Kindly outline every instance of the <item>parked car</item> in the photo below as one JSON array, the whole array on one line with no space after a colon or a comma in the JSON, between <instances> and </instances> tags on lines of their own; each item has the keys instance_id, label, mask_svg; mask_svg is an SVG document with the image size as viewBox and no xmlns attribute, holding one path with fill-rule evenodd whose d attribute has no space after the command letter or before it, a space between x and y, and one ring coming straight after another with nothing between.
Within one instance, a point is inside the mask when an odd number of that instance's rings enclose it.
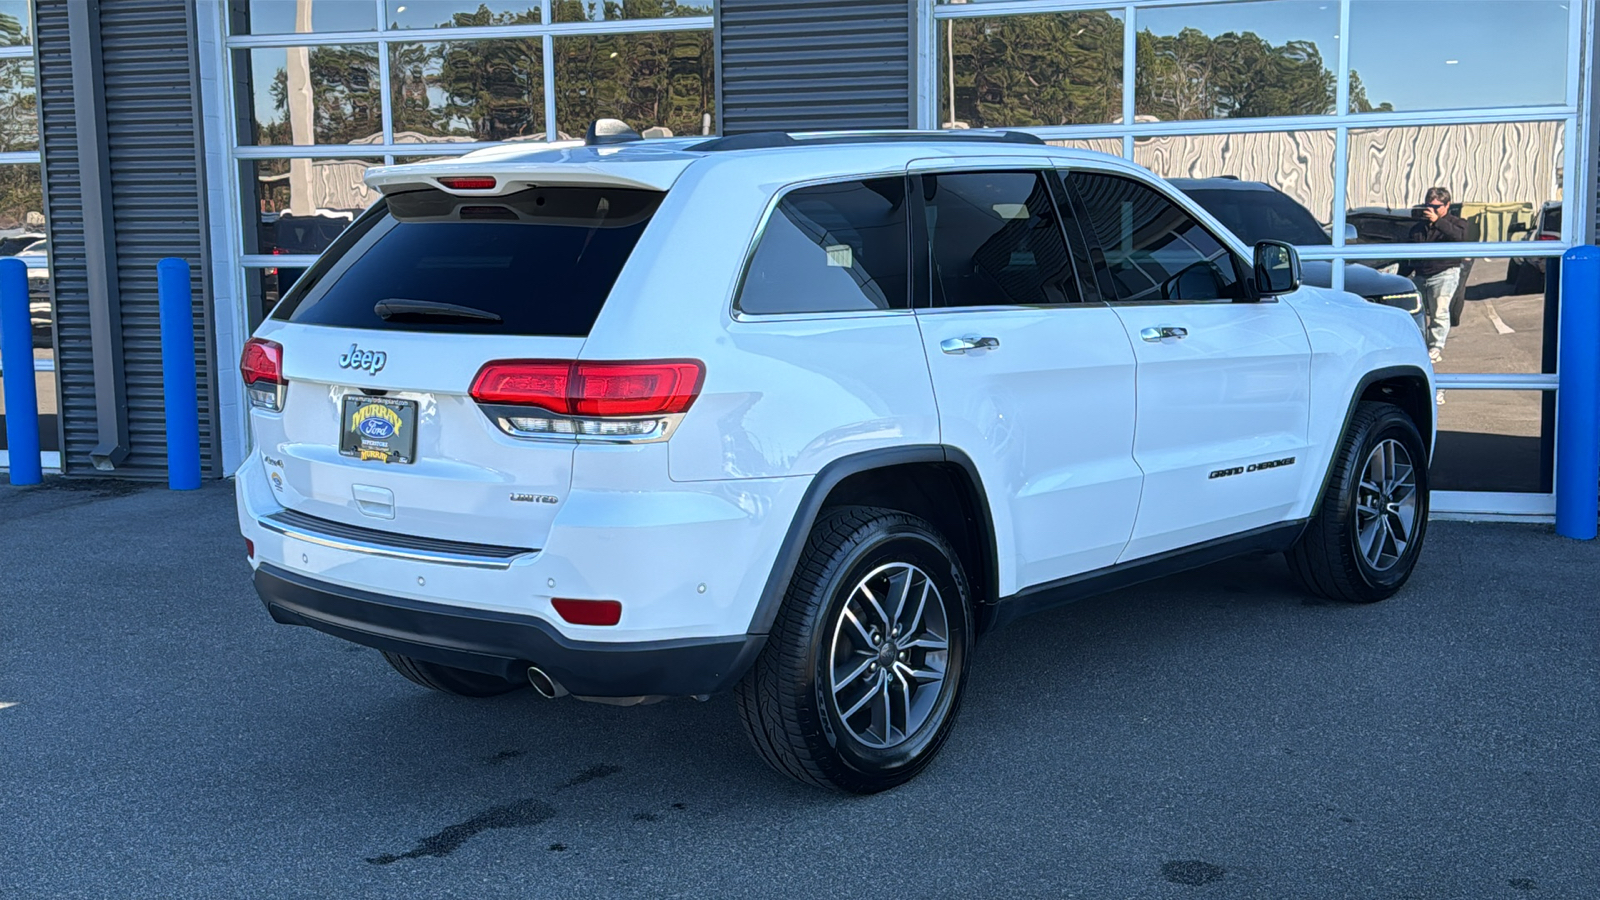
<instances>
[{"instance_id":1,"label":"parked car","mask_svg":"<svg viewBox=\"0 0 1600 900\"><path fill-rule=\"evenodd\" d=\"M1406 583L1426 533L1435 392L1425 347L1410 315L1302 282L1296 250L1275 241L1248 247L1176 189L1129 162L1008 132L775 134L649 141L597 124L584 147L493 151L367 171L382 196L303 275L246 344L241 361L254 444L236 479L239 517L256 586L272 618L377 648L406 679L449 695L486 696L518 688L624 705L732 690L749 740L773 769L804 782L863 794L902 784L929 763L952 729L977 636L1033 611L1237 554L1282 550L1307 591L1346 602L1382 601Z\"/></svg>"},{"instance_id":2,"label":"parked car","mask_svg":"<svg viewBox=\"0 0 1600 900\"><path fill-rule=\"evenodd\" d=\"M1236 235L1250 245L1265 240L1277 240L1300 246L1328 246L1332 244L1330 236L1312 213L1292 198L1268 184L1224 176L1199 179L1170 179L1171 183L1196 201ZM1378 271L1370 266L1357 263L1346 263L1344 267L1344 290L1361 296L1368 301L1416 312L1420 310L1420 295L1410 279ZM1332 287L1333 262L1308 259L1302 263L1305 283L1319 287Z\"/></svg>"},{"instance_id":3,"label":"parked car","mask_svg":"<svg viewBox=\"0 0 1600 900\"><path fill-rule=\"evenodd\" d=\"M1544 203L1531 225L1516 222L1507 229L1510 234L1525 234L1524 240L1551 241L1560 241L1562 237L1562 205L1560 200ZM1544 292L1546 286L1546 257L1525 257L1508 260L1506 283L1512 286L1513 292L1522 293Z\"/></svg>"},{"instance_id":4,"label":"parked car","mask_svg":"<svg viewBox=\"0 0 1600 900\"><path fill-rule=\"evenodd\" d=\"M14 256L26 248L45 239L47 235L31 232L25 232L16 234L0 237L0 257Z\"/></svg>"}]
</instances>

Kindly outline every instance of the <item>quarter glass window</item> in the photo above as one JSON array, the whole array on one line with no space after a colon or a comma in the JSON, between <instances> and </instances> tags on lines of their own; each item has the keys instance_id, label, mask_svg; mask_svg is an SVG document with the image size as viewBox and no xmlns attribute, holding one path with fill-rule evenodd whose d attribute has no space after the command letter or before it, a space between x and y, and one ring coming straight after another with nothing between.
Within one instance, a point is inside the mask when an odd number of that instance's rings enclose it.
<instances>
[{"instance_id":1,"label":"quarter glass window","mask_svg":"<svg viewBox=\"0 0 1600 900\"><path fill-rule=\"evenodd\" d=\"M1042 173L1028 172L925 174L922 183L932 263L932 305L936 307L1057 304L1078 301L1072 266L1055 206Z\"/></svg>"},{"instance_id":2,"label":"quarter glass window","mask_svg":"<svg viewBox=\"0 0 1600 900\"><path fill-rule=\"evenodd\" d=\"M812 186L791 191L781 199L764 229L737 299L737 309L746 314L793 314L901 309L908 307L908 226L904 178L897 177Z\"/></svg>"},{"instance_id":3,"label":"quarter glass window","mask_svg":"<svg viewBox=\"0 0 1600 900\"><path fill-rule=\"evenodd\" d=\"M1133 180L1109 175L1074 172L1069 179L1086 207L1090 227L1100 246L1121 301L1224 300L1239 299L1242 289L1232 253L1183 209L1158 192Z\"/></svg>"}]
</instances>

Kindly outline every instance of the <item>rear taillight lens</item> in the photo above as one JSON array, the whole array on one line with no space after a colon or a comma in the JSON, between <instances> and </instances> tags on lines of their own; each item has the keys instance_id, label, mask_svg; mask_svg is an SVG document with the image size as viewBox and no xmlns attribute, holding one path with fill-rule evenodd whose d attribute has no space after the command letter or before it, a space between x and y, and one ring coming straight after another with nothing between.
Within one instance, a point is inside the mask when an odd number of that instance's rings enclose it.
<instances>
[{"instance_id":1,"label":"rear taillight lens","mask_svg":"<svg viewBox=\"0 0 1600 900\"><path fill-rule=\"evenodd\" d=\"M704 364L694 360L630 361L610 362L529 360L491 361L478 372L469 394L480 404L528 408L528 416L509 411L498 417L508 430L521 436L566 435L619 439L661 438L671 425L667 418L685 413L696 399L704 377ZM539 409L553 415L538 415Z\"/></svg>"},{"instance_id":2,"label":"rear taillight lens","mask_svg":"<svg viewBox=\"0 0 1600 900\"><path fill-rule=\"evenodd\" d=\"M252 338L245 344L241 358L240 368L251 406L277 412L282 409L286 383L282 370L283 348L276 342L260 338Z\"/></svg>"},{"instance_id":3,"label":"rear taillight lens","mask_svg":"<svg viewBox=\"0 0 1600 900\"><path fill-rule=\"evenodd\" d=\"M494 177L472 176L444 176L437 179L440 184L447 188L454 190L493 190L498 183Z\"/></svg>"},{"instance_id":4,"label":"rear taillight lens","mask_svg":"<svg viewBox=\"0 0 1600 900\"><path fill-rule=\"evenodd\" d=\"M1536 239L1543 241L1552 241L1559 240L1560 236L1556 234L1539 234Z\"/></svg>"},{"instance_id":5,"label":"rear taillight lens","mask_svg":"<svg viewBox=\"0 0 1600 900\"><path fill-rule=\"evenodd\" d=\"M601 626L612 626L619 623L622 609L620 602L612 600L588 600L553 598L552 604L558 614L566 621L573 624Z\"/></svg>"}]
</instances>

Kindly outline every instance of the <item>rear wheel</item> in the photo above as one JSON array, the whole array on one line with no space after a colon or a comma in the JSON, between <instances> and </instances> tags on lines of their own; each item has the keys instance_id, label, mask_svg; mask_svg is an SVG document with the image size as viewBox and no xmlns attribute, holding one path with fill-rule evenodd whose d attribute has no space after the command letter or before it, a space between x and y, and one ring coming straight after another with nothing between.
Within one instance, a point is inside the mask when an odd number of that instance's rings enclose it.
<instances>
[{"instance_id":1,"label":"rear wheel","mask_svg":"<svg viewBox=\"0 0 1600 900\"><path fill-rule=\"evenodd\" d=\"M1306 589L1325 597L1353 602L1374 602L1392 596L1410 577L1426 533L1429 496L1426 448L1414 423L1400 408L1388 403L1361 402L1357 409L1337 454L1319 508L1299 540L1287 554L1292 572Z\"/></svg>"},{"instance_id":2,"label":"rear wheel","mask_svg":"<svg viewBox=\"0 0 1600 900\"><path fill-rule=\"evenodd\" d=\"M854 793L874 793L902 784L923 769L946 740L958 707L973 630L967 583L957 554L933 526L918 517L883 509L854 507L825 512L813 530L765 649L736 691L741 718L757 751L772 768L800 781Z\"/></svg>"},{"instance_id":3,"label":"rear wheel","mask_svg":"<svg viewBox=\"0 0 1600 900\"><path fill-rule=\"evenodd\" d=\"M435 691L462 697L487 697L499 695L523 687L522 683L510 681L502 677L439 664L381 650L383 656L395 670L412 682Z\"/></svg>"}]
</instances>

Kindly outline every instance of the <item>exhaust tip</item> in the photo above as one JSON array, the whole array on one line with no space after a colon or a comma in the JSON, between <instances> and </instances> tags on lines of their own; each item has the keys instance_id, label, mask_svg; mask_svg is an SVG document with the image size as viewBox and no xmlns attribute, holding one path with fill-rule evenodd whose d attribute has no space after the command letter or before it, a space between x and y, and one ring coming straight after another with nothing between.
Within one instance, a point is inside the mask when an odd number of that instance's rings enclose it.
<instances>
[{"instance_id":1,"label":"exhaust tip","mask_svg":"<svg viewBox=\"0 0 1600 900\"><path fill-rule=\"evenodd\" d=\"M568 691L541 669L536 666L530 666L527 670L527 677L531 686L541 696L547 699L554 699L568 695Z\"/></svg>"}]
</instances>

